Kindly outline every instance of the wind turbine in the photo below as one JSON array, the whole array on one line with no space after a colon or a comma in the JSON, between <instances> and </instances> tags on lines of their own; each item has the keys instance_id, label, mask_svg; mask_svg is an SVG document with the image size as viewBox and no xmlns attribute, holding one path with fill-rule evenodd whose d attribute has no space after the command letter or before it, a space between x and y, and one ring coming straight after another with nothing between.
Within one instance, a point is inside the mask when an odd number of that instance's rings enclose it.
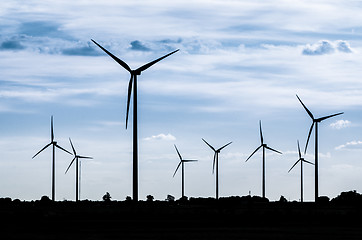
<instances>
[{"instance_id":1,"label":"wind turbine","mask_svg":"<svg viewBox=\"0 0 362 240\"><path fill-rule=\"evenodd\" d=\"M265 149L267 149L276 152L280 154L282 154L282 153L274 149L267 146L268 145L264 143L262 131L261 121L259 121L260 131L261 145L255 149L255 151L246 159L246 163L261 147L263 149L262 160L262 197L265 198Z\"/></svg>"},{"instance_id":2,"label":"wind turbine","mask_svg":"<svg viewBox=\"0 0 362 240\"><path fill-rule=\"evenodd\" d=\"M140 73L147 69L156 63L176 52L180 50L178 49L165 55L138 68L133 70L123 61L117 57L104 48L92 39L91 40L99 47L111 57L131 74L128 87L127 105L126 118L126 130L128 123L128 118L130 101L132 90L132 84L133 86L133 200L138 202L138 148L137 127L137 76L142 74Z\"/></svg>"},{"instance_id":3,"label":"wind turbine","mask_svg":"<svg viewBox=\"0 0 362 240\"><path fill-rule=\"evenodd\" d=\"M65 149L59 146L56 141L54 141L53 121L53 116L51 116L51 142L44 147L37 153L31 158L34 158L40 153L47 148L52 145L53 149L52 156L52 200L55 201L55 147L56 147L72 155L72 153L71 153Z\"/></svg>"},{"instance_id":4,"label":"wind turbine","mask_svg":"<svg viewBox=\"0 0 362 240\"><path fill-rule=\"evenodd\" d=\"M180 166L181 166L182 176L182 197L183 199L185 195L184 194L184 163L187 162L194 162L198 160L187 160L183 159L176 146L177 145L174 145L178 155L180 159L180 161L173 175L173 177L174 177L176 173Z\"/></svg>"},{"instance_id":5,"label":"wind turbine","mask_svg":"<svg viewBox=\"0 0 362 240\"><path fill-rule=\"evenodd\" d=\"M72 161L70 163L68 167L65 172L65 175L75 160L76 168L76 202L80 201L79 200L79 174L80 170L78 170L79 164L79 159L93 159L92 157L88 157L79 155L78 156L70 138L69 139L70 143L73 151L74 157Z\"/></svg>"},{"instance_id":6,"label":"wind turbine","mask_svg":"<svg viewBox=\"0 0 362 240\"><path fill-rule=\"evenodd\" d=\"M343 114L343 112L338 113L319 118L316 119L306 106L303 103L300 98L296 95L298 99L306 111L313 121L311 126L309 132L305 148L305 152L306 154L308 144L314 124L315 126L315 201L317 202L319 194L318 191L318 123L319 123L324 120L338 115Z\"/></svg>"},{"instance_id":7,"label":"wind turbine","mask_svg":"<svg viewBox=\"0 0 362 240\"><path fill-rule=\"evenodd\" d=\"M232 143L233 142L230 142L218 149L217 150L202 138L202 139L214 152L213 168L213 172L214 174L215 164L216 166L216 199L220 198L219 197L219 188L218 169L218 157L221 150Z\"/></svg>"},{"instance_id":8,"label":"wind turbine","mask_svg":"<svg viewBox=\"0 0 362 240\"><path fill-rule=\"evenodd\" d=\"M288 172L289 173L300 161L301 169L301 202L303 202L303 162L308 163L314 165L314 164L304 159L301 154L299 143L298 139L297 142L298 148L299 158L290 169Z\"/></svg>"}]
</instances>

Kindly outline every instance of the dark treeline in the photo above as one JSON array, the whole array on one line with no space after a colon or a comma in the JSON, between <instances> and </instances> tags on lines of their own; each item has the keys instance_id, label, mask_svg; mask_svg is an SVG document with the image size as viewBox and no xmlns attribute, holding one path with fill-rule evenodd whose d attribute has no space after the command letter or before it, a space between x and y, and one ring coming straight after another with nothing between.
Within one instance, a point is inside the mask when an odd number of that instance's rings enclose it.
<instances>
[{"instance_id":1,"label":"dark treeline","mask_svg":"<svg viewBox=\"0 0 362 240\"><path fill-rule=\"evenodd\" d=\"M123 201L112 201L109 193L100 201L83 200L78 202L72 201L52 201L46 196L34 201L22 201L18 199L0 198L0 214L2 221L1 227L3 239L209 239L303 239L362 239L362 195L355 191L343 192L331 200L327 197L320 197L319 202L306 202L288 201L282 195L278 201L273 201L257 196L234 196L218 198L183 198L175 200L171 195L164 200L156 200L150 195L143 201L133 202L130 197Z\"/></svg>"},{"instance_id":2,"label":"dark treeline","mask_svg":"<svg viewBox=\"0 0 362 240\"><path fill-rule=\"evenodd\" d=\"M264 198L259 196L253 196L249 195L245 196L237 196L221 197L218 199L211 197L205 198L201 197L195 198L197 197L184 197L177 200L172 196L168 195L166 199L162 201L153 199L155 198L151 195L147 195L145 201L142 200L138 201L138 204L145 202L167 203L167 205L190 204L203 205L216 204L220 206L225 204L225 206L230 204L233 205L249 203L272 203L268 198ZM341 194L330 200L328 196L320 196L317 203L322 204L338 205L341 204L357 205L362 204L362 194L358 193L357 191L353 190L354 191L342 192ZM75 202L67 200L61 201L57 201L53 202L48 196L42 196L40 200L24 201L17 199L12 200L10 197L0 197L0 205L18 205L27 203L33 205L59 205L74 204ZM99 204L108 205L112 204L123 203L134 204L131 197L127 196L124 201L111 200L111 195L107 192L103 197L103 201L94 201L86 199L78 202L78 205L95 204ZM294 200L289 202L284 196L281 196L279 200L273 203L284 203L288 202L295 203L300 203ZM306 203L311 204L311 201Z\"/></svg>"}]
</instances>

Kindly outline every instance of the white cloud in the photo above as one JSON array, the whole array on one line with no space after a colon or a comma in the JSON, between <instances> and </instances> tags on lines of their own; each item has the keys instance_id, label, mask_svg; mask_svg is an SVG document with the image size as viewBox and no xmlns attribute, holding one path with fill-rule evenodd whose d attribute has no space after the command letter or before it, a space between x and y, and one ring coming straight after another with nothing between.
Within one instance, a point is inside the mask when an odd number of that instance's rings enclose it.
<instances>
[{"instance_id":1,"label":"white cloud","mask_svg":"<svg viewBox=\"0 0 362 240\"><path fill-rule=\"evenodd\" d=\"M177 140L175 139L177 138L170 134L166 134L168 135L162 133L161 134L150 136L152 137L147 137L142 140L148 141L155 140L173 141Z\"/></svg>"},{"instance_id":2,"label":"white cloud","mask_svg":"<svg viewBox=\"0 0 362 240\"><path fill-rule=\"evenodd\" d=\"M327 40L322 40L312 45L308 44L303 50L303 55L322 55L329 54L333 53L337 51L346 53L350 53L353 51L352 50L348 42L342 40L334 41L336 42L331 42Z\"/></svg>"},{"instance_id":3,"label":"white cloud","mask_svg":"<svg viewBox=\"0 0 362 240\"><path fill-rule=\"evenodd\" d=\"M344 144L340 145L335 148L337 150L345 150L343 149L349 150L362 149L362 141L350 141L352 142L348 142Z\"/></svg>"},{"instance_id":4,"label":"white cloud","mask_svg":"<svg viewBox=\"0 0 362 240\"><path fill-rule=\"evenodd\" d=\"M330 124L331 127L335 129L340 129L349 127L351 124L352 123L348 120L338 120L335 122Z\"/></svg>"}]
</instances>

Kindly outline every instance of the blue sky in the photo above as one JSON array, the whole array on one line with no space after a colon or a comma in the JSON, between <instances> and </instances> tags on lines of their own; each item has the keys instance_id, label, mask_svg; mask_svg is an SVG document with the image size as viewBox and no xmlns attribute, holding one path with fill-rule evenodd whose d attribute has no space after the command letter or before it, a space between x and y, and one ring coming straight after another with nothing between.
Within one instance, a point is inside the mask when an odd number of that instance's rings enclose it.
<instances>
[{"instance_id":1,"label":"blue sky","mask_svg":"<svg viewBox=\"0 0 362 240\"><path fill-rule=\"evenodd\" d=\"M25 200L39 199L44 195L51 196L51 149L46 150L32 160L33 155L50 141L50 115L54 116L55 138L62 147L70 149L69 136L79 154L94 157L82 163L81 199L100 200L107 190L115 200L124 200L126 196L132 196L132 123L129 130L125 130L126 99L129 73L93 44L92 38L134 68L138 67L176 49L180 51L149 68L139 76L139 195L142 200L149 194L162 201L169 193L179 199L181 192L181 173L171 178L178 163L178 157L173 145L176 144L183 157L200 160L186 165L186 195L190 197L215 197L215 175L211 175L213 153L201 139L203 138L216 148L233 141L220 155L220 196L243 195L261 195L261 153L256 154L248 162L244 161L260 144L258 124L262 121L265 143L284 154L268 153L266 159L266 197L276 201L282 195L291 200L300 199L300 175L299 166L288 174L289 169L298 158L297 138L304 148L311 120L296 98L296 93L317 118L342 111L343 115L321 122L319 130L320 160L319 193L333 198L343 191L355 190L362 192L361 134L362 86L360 64L362 60L362 21L360 1L213 1L89 1L4 1L0 3L0 195ZM65 171L72 158L69 154L56 151L56 200L75 199L74 167L65 175ZM314 200L314 166L304 166L305 200ZM305 160L314 161L314 139L311 140Z\"/></svg>"}]
</instances>

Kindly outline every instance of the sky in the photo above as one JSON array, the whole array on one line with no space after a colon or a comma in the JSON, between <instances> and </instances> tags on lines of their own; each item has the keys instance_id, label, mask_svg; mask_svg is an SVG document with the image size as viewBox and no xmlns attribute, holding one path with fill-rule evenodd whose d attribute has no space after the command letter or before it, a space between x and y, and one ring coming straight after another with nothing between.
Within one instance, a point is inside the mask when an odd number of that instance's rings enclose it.
<instances>
[{"instance_id":1,"label":"sky","mask_svg":"<svg viewBox=\"0 0 362 240\"><path fill-rule=\"evenodd\" d=\"M319 126L319 194L333 198L346 191L362 192L362 80L362 14L362 2L357 0L337 1L297 1L189 0L79 1L36 1L2 0L0 7L0 196L23 200L36 200L45 195L51 196L51 149L46 149L33 159L34 154L50 142L50 117L54 116L54 129L55 139L61 147L71 151L70 137L79 155L92 156L93 160L83 160L81 167L81 199L98 200L108 191L113 200L123 200L132 194L132 110L130 110L129 129L125 128L127 93L129 73L93 43L92 38L134 69L174 50L179 51L149 68L138 77L139 198L144 201L148 194L161 201L169 195L181 198L181 172L173 175L179 161L174 145L178 148L183 158L199 160L185 165L185 194L189 197L215 197L215 177L212 173L213 152L201 139L218 148L232 141L219 155L219 197L254 195L261 196L262 176L262 156L260 150L246 162L247 157L260 145L259 124L261 120L265 144L283 153L266 152L266 197L275 202L282 196L291 201L300 199L300 164L288 173L289 168L298 160L297 139L303 152L312 121L296 97L296 93L316 118L340 112L344 114L323 121ZM56 154L56 200L75 200L75 167L64 173L73 157L57 149ZM314 201L314 166L304 164L304 201ZM314 162L314 130L304 159Z\"/></svg>"}]
</instances>

